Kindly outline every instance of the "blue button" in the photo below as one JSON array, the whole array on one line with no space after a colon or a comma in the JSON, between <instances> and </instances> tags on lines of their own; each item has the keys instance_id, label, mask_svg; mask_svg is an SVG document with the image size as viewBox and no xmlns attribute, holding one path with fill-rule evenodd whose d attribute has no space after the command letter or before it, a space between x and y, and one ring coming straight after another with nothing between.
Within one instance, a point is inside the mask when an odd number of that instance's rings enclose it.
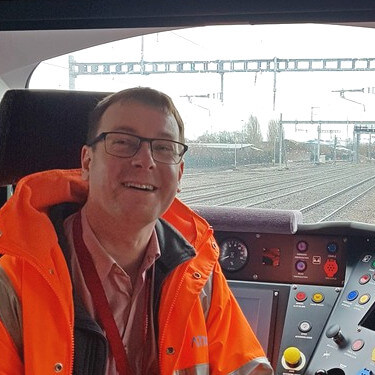
<instances>
[{"instance_id":1,"label":"blue button","mask_svg":"<svg viewBox=\"0 0 375 375\"><path fill-rule=\"evenodd\" d=\"M351 301L355 300L358 296L358 294L359 294L357 290L352 290L354 291L349 292L347 296L347 300L350 301Z\"/></svg>"},{"instance_id":2,"label":"blue button","mask_svg":"<svg viewBox=\"0 0 375 375\"><path fill-rule=\"evenodd\" d=\"M332 254L335 254L338 250L338 245L334 242L332 242L327 245L327 251Z\"/></svg>"}]
</instances>

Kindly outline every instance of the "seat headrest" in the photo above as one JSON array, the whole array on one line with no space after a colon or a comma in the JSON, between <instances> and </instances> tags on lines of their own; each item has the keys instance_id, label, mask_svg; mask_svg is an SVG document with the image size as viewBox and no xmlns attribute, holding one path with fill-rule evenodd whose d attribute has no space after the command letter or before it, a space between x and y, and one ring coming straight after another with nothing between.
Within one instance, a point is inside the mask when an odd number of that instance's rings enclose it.
<instances>
[{"instance_id":1,"label":"seat headrest","mask_svg":"<svg viewBox=\"0 0 375 375\"><path fill-rule=\"evenodd\" d=\"M0 186L14 184L25 175L40 171L59 168L63 169L80 168L80 152L86 137L89 114L98 102L110 93L98 92L90 92L22 89L24 90L10 90L5 93L0 104Z\"/></svg>"}]
</instances>

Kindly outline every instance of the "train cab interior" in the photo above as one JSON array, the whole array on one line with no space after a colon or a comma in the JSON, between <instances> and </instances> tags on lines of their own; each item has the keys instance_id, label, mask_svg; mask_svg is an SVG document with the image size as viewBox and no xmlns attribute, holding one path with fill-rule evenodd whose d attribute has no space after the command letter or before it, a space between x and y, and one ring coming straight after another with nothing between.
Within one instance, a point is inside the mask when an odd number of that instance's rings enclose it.
<instances>
[{"instance_id":1,"label":"train cab interior","mask_svg":"<svg viewBox=\"0 0 375 375\"><path fill-rule=\"evenodd\" d=\"M221 141L231 158L229 164L217 165L208 173L205 165L199 163L213 155L219 156L217 142L208 147L207 137L199 142L192 139L187 160L186 192L180 197L211 224L220 248L220 263L230 287L265 351L277 375L375 375L375 219L372 214L375 201L373 180L375 176L371 133L375 131L375 68L375 57L372 46L375 39L375 4L371 1L289 1L281 3L276 1L211 1L200 3L161 0L151 4L92 1L78 2L0 0L0 207L11 197L18 180L27 174L50 169L80 168L80 150L85 141L88 115L99 100L118 87L100 83L99 71L114 80L116 75L137 67L139 73L119 82L120 89L144 83L143 76L161 76L160 69L170 69L166 62L177 64L164 49L165 59L150 63L142 53L146 54L146 41L140 37L151 35L160 42L164 32L195 47L207 27L225 27L216 33L219 39L229 25L261 27L255 31L261 35L265 26L310 25L310 38L299 43L311 42L319 38L311 33L316 25L343 27L344 40L336 43L350 46L347 37L359 29L369 33L363 52L345 50L346 55L335 56L322 54L319 58L302 54L302 45L296 45L296 53L267 57L251 52L245 60L229 54L220 56L223 66L215 56L192 59L186 52L181 61L190 61L189 70L202 63L201 74L214 75L218 69L249 69L252 84L267 74L271 76L269 104L275 118L286 127L327 126L326 136L334 140L334 158L330 155L328 139L325 145L323 130L320 147L326 147L326 158L315 157L312 150L304 162L283 155L281 143L274 139L269 163L259 158L261 146L249 141ZM225 177L236 178L236 188L255 189L255 185L246 185L248 180L275 179L274 190L280 190L283 176L300 169L299 185L331 175L333 180L348 179L347 175L333 175L340 168L364 174L357 178L366 189L355 203L353 197L346 198L346 211L339 216L327 215L338 210L336 206L307 220L305 214L314 208L306 198L313 193L313 184L305 197L294 193L299 204L282 205L226 204L205 194L199 200L195 176L202 176L202 190L212 176L217 187L216 196L221 196L229 183ZM333 108L324 109L322 104L308 103L306 116L286 109L282 118L276 108L282 101L275 77L282 69L291 71L284 74L302 74L302 70L354 70L368 74L363 78L342 80L329 91L340 104L339 112L346 111L343 117L329 120L328 114ZM188 85L190 91L180 92L172 85L168 86L180 102L191 106L181 112L188 117L187 125L202 117L215 123L211 106L223 106L223 100L231 100L230 84L222 70L216 92L198 90L202 76L197 81L189 77L182 85ZM140 61L117 62L118 67L112 67L107 54L96 59L89 53L85 63L76 62L72 56L73 52L101 44L134 38L142 44ZM39 65L51 66L57 62L47 60L64 55L67 62L63 67L66 87L55 76L55 70L39 88L32 73L41 76ZM334 124L348 126L353 148L348 154L349 146L337 147ZM77 81L90 71L92 82L87 90ZM310 88L297 81L295 88L297 97ZM253 154L242 155L242 143L247 144ZM198 27L194 40L184 30ZM323 171L322 176L303 174L308 170ZM337 182L339 186L330 196L344 190L344 182ZM231 44L241 44L241 50L246 49L243 40L231 40ZM266 48L267 40L259 38L260 51ZM195 109L199 115L189 118L188 111ZM237 124L247 125L246 121L237 116ZM360 34L356 34L353 45L359 44ZM328 197L321 196L315 200L320 203ZM178 72L168 78L170 84ZM145 83L159 85L158 80ZM251 194L238 190L235 194ZM286 60L294 60L292 67ZM258 161L252 165L251 157Z\"/></svg>"}]
</instances>

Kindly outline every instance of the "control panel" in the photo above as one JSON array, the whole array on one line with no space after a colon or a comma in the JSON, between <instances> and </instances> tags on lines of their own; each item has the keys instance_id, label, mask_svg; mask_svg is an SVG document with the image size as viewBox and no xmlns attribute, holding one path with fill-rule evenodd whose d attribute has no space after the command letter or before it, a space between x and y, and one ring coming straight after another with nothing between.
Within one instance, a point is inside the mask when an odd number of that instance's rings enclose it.
<instances>
[{"instance_id":1,"label":"control panel","mask_svg":"<svg viewBox=\"0 0 375 375\"><path fill-rule=\"evenodd\" d=\"M213 226L216 239L220 247L220 263L230 286L244 313L260 341L277 375L375 375L375 226L346 223L331 223L298 225L298 230L292 233L271 232L269 225L266 232L261 231L265 221L255 223L256 231L250 226L246 231L247 218L243 224L237 217L235 225L213 217L210 210L207 220L218 224Z\"/></svg>"},{"instance_id":2,"label":"control panel","mask_svg":"<svg viewBox=\"0 0 375 375\"><path fill-rule=\"evenodd\" d=\"M296 235L296 236L277 234L271 235L267 234L235 232L230 233L218 231L215 235L221 250L220 263L227 278L235 280L273 282L336 286L341 287L344 283L346 265L347 241L346 237L332 236Z\"/></svg>"},{"instance_id":3,"label":"control panel","mask_svg":"<svg viewBox=\"0 0 375 375\"><path fill-rule=\"evenodd\" d=\"M375 374L375 253L362 253L356 266L350 276L327 323L306 373L310 375L321 374Z\"/></svg>"},{"instance_id":4,"label":"control panel","mask_svg":"<svg viewBox=\"0 0 375 375\"><path fill-rule=\"evenodd\" d=\"M306 368L309 359L310 359L322 333L326 322L338 297L340 292L340 288L304 285L293 285L289 297L278 359L276 369L276 374L291 374L302 373Z\"/></svg>"}]
</instances>

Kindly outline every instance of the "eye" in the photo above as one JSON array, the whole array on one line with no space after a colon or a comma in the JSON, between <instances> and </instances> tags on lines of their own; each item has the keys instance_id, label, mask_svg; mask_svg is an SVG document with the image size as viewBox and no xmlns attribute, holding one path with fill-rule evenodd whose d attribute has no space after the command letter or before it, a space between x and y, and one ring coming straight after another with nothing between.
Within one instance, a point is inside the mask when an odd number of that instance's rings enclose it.
<instances>
[{"instance_id":1,"label":"eye","mask_svg":"<svg viewBox=\"0 0 375 375\"><path fill-rule=\"evenodd\" d=\"M136 146L137 144L137 142L133 139L127 137L121 136L113 136L110 141L113 146L132 147Z\"/></svg>"},{"instance_id":2,"label":"eye","mask_svg":"<svg viewBox=\"0 0 375 375\"><path fill-rule=\"evenodd\" d=\"M174 153L175 151L174 143L166 141L164 142L158 142L154 143L153 147L154 151L158 151L163 152Z\"/></svg>"}]
</instances>

